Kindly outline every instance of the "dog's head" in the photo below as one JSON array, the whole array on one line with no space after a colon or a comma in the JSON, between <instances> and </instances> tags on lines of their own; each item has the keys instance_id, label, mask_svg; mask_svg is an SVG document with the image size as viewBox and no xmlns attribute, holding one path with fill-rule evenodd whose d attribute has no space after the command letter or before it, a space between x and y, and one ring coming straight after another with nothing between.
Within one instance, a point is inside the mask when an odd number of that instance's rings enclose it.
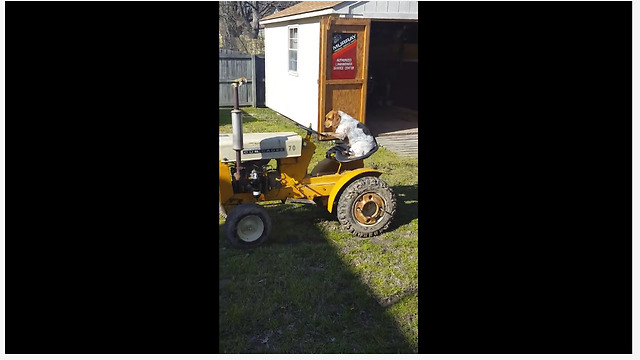
<instances>
[{"instance_id":1,"label":"dog's head","mask_svg":"<svg viewBox=\"0 0 640 360\"><path fill-rule=\"evenodd\" d=\"M340 114L336 111L334 110L330 110L325 117L324 127L327 128L332 128L335 130L338 126L340 122L341 118Z\"/></svg>"}]
</instances>

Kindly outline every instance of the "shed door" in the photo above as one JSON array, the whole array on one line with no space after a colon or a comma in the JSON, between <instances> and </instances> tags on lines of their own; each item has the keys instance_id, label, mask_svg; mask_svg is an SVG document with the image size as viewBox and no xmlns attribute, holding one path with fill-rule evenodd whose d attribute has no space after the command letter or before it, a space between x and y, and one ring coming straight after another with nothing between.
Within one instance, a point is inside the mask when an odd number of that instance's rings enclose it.
<instances>
[{"instance_id":1,"label":"shed door","mask_svg":"<svg viewBox=\"0 0 640 360\"><path fill-rule=\"evenodd\" d=\"M319 131L324 131L324 117L331 110L341 110L365 124L367 84L370 23L370 19L363 19L328 17L322 17L320 23L320 41L319 102L318 127Z\"/></svg>"}]
</instances>

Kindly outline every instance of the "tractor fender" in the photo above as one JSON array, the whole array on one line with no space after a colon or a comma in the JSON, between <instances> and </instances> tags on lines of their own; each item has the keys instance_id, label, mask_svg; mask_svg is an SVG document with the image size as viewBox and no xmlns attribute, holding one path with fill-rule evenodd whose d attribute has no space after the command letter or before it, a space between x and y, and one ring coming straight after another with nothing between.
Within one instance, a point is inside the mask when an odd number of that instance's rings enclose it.
<instances>
[{"instance_id":1,"label":"tractor fender","mask_svg":"<svg viewBox=\"0 0 640 360\"><path fill-rule=\"evenodd\" d=\"M362 168L360 169L352 170L345 173L336 183L333 187L329 195L327 208L329 212L332 212L333 207L336 196L340 193L343 188L344 188L355 179L365 176L372 176L379 177L383 172L366 168Z\"/></svg>"}]
</instances>

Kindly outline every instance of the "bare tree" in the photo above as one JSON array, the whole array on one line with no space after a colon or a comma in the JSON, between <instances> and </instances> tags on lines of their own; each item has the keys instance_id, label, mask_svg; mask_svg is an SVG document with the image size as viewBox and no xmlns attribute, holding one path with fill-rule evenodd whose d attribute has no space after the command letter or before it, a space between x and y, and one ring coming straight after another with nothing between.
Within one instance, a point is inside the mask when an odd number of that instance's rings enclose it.
<instances>
[{"instance_id":1,"label":"bare tree","mask_svg":"<svg viewBox=\"0 0 640 360\"><path fill-rule=\"evenodd\" d=\"M243 44L240 35L245 35L252 39L257 39L259 32L259 22L263 17L267 16L296 4L301 1L221 1L219 4L219 32L222 38L222 43L227 47L233 48L234 40L238 38L241 47ZM247 49L237 49L241 51Z\"/></svg>"}]
</instances>

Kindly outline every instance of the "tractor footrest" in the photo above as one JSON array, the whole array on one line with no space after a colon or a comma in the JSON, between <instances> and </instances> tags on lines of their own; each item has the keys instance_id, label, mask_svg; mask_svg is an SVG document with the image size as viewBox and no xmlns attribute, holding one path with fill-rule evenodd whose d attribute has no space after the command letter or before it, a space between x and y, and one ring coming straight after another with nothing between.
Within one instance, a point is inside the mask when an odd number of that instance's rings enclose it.
<instances>
[{"instance_id":1,"label":"tractor footrest","mask_svg":"<svg viewBox=\"0 0 640 360\"><path fill-rule=\"evenodd\" d=\"M315 205L317 204L312 200L306 199L299 199L289 198L288 197L287 202L292 203L298 203Z\"/></svg>"}]
</instances>

